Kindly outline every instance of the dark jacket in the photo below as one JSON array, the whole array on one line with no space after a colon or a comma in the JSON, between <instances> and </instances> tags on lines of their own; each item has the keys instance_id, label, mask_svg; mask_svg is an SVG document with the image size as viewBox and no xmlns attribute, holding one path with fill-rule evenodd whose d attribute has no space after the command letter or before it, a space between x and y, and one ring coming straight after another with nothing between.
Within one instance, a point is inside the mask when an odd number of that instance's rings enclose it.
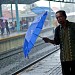
<instances>
[{"instance_id":1,"label":"dark jacket","mask_svg":"<svg viewBox=\"0 0 75 75\"><path fill-rule=\"evenodd\" d=\"M59 25L57 28L56 26L54 39L56 45L60 45L60 55L61 61L70 61L75 60L75 23L67 21L66 28L65 30L62 26L63 25Z\"/></svg>"}]
</instances>

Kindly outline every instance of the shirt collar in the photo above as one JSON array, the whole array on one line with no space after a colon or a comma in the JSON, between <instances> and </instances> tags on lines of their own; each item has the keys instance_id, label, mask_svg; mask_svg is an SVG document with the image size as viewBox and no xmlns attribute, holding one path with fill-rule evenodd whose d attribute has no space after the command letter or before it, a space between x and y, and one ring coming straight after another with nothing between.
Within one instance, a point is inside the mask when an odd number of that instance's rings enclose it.
<instances>
[{"instance_id":1,"label":"shirt collar","mask_svg":"<svg viewBox=\"0 0 75 75\"><path fill-rule=\"evenodd\" d=\"M68 27L69 22L70 21L66 20L66 27ZM60 23L60 27L63 28L63 27Z\"/></svg>"}]
</instances>

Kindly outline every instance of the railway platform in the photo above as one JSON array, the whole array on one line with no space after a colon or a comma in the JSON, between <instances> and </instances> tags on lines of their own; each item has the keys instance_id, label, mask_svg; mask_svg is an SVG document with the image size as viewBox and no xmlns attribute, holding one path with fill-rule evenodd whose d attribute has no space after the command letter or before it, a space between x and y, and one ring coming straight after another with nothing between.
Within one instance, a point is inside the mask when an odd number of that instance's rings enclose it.
<instances>
[{"instance_id":1,"label":"railway platform","mask_svg":"<svg viewBox=\"0 0 75 75\"><path fill-rule=\"evenodd\" d=\"M60 51L59 50L55 52L42 60L35 64L26 69L21 72L15 75L62 75L61 70L60 57Z\"/></svg>"}]
</instances>

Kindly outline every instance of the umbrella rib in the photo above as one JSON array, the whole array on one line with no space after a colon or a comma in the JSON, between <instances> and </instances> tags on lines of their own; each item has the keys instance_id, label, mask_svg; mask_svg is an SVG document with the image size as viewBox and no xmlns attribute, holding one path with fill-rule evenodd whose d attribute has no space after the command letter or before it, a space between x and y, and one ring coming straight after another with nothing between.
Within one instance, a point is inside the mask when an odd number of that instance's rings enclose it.
<instances>
[{"instance_id":1,"label":"umbrella rib","mask_svg":"<svg viewBox=\"0 0 75 75\"><path fill-rule=\"evenodd\" d=\"M33 46L34 44L30 41Z\"/></svg>"},{"instance_id":2,"label":"umbrella rib","mask_svg":"<svg viewBox=\"0 0 75 75\"><path fill-rule=\"evenodd\" d=\"M35 35L41 38L42 38L42 37L38 35L33 33Z\"/></svg>"},{"instance_id":3,"label":"umbrella rib","mask_svg":"<svg viewBox=\"0 0 75 75\"><path fill-rule=\"evenodd\" d=\"M43 28L37 27L35 27L41 29Z\"/></svg>"},{"instance_id":4,"label":"umbrella rib","mask_svg":"<svg viewBox=\"0 0 75 75\"><path fill-rule=\"evenodd\" d=\"M41 38L42 38L42 37L34 33L33 34L35 35ZM41 29L43 28L37 27L35 28Z\"/></svg>"}]
</instances>

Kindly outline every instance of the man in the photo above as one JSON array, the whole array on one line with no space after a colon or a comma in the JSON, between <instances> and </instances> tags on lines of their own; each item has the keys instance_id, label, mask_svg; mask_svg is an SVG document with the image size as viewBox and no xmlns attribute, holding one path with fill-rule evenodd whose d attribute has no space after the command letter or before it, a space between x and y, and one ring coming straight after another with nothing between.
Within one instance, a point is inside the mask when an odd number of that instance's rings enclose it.
<instances>
[{"instance_id":1,"label":"man","mask_svg":"<svg viewBox=\"0 0 75 75\"><path fill-rule=\"evenodd\" d=\"M5 25L7 33L8 34L10 34L8 23L7 19L6 21L5 19Z\"/></svg>"},{"instance_id":2,"label":"man","mask_svg":"<svg viewBox=\"0 0 75 75\"><path fill-rule=\"evenodd\" d=\"M0 23L1 35L3 35L4 34L5 24L2 19L0 19Z\"/></svg>"},{"instance_id":3,"label":"man","mask_svg":"<svg viewBox=\"0 0 75 75\"><path fill-rule=\"evenodd\" d=\"M60 45L60 57L62 70L62 74L65 75L75 75L75 71L74 73L75 69L75 23L71 22L70 22L67 20L65 19L67 18L66 13L64 10L60 10L56 12L56 18L59 24L60 25L56 27L55 31L54 40L50 40L49 38L45 37L43 39L46 43L50 43L58 45Z\"/></svg>"}]
</instances>

